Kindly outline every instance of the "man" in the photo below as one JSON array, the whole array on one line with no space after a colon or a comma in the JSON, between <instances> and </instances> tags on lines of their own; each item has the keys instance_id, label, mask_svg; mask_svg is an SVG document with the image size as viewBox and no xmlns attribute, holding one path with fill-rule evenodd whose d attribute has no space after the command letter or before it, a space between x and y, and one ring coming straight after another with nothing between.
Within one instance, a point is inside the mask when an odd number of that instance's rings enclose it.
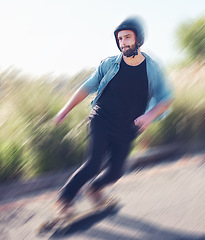
<instances>
[{"instance_id":1,"label":"man","mask_svg":"<svg viewBox=\"0 0 205 240\"><path fill-rule=\"evenodd\" d=\"M86 98L90 93L97 92L97 95L92 103L93 108L89 117L90 121L90 137L89 158L85 164L74 173L62 189L57 205L63 212L70 209L73 204L73 200L79 191L88 181L93 180L89 188L89 194L92 200L97 204L101 204L106 201L103 191L104 187L117 181L123 175L123 166L130 149L131 144L137 135L145 130L153 121L164 113L169 107L172 101L171 92L156 62L151 59L147 54L141 53L140 48L144 41L144 33L142 25L140 21L137 17L130 17L123 21L116 29L114 33L117 45L121 52L119 56L110 57L102 61L98 68L95 71L82 85L61 111L55 116L54 121L57 126L62 123L68 114L75 106ZM109 154L109 159L107 163L107 168L101 175L101 167L106 154Z\"/></svg>"}]
</instances>

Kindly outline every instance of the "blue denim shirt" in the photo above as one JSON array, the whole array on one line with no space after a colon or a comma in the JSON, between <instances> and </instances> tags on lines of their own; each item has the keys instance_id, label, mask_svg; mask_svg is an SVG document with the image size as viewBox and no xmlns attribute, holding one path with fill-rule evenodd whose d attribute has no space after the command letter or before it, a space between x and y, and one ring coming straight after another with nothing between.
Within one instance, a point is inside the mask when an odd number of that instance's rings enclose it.
<instances>
[{"instance_id":1,"label":"blue denim shirt","mask_svg":"<svg viewBox=\"0 0 205 240\"><path fill-rule=\"evenodd\" d=\"M166 78L164 76L157 63L145 53L142 53L146 60L146 65L148 81L148 103L146 108L146 112L150 110L160 102L164 101L168 101L173 98L171 90ZM109 57L102 61L100 65L96 69L90 77L88 77L82 85L81 88L87 91L89 94L97 92L96 96L92 102L92 108L94 106L101 95L103 91L119 70L122 57L122 54L117 56Z\"/></svg>"}]
</instances>

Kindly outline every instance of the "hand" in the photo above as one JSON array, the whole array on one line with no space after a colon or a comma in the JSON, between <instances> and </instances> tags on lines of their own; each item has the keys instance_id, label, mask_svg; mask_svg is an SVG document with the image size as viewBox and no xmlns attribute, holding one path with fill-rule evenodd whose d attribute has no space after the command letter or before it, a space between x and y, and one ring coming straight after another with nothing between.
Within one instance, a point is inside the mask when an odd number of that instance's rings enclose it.
<instances>
[{"instance_id":1,"label":"hand","mask_svg":"<svg viewBox=\"0 0 205 240\"><path fill-rule=\"evenodd\" d=\"M61 113L59 114L57 114L52 120L54 126L59 126L65 121L66 117L67 116Z\"/></svg>"},{"instance_id":2,"label":"hand","mask_svg":"<svg viewBox=\"0 0 205 240\"><path fill-rule=\"evenodd\" d=\"M146 114L142 115L134 120L135 125L139 127L140 127L139 132L141 133L145 131L149 126L152 122L153 120L153 119L149 114Z\"/></svg>"}]
</instances>

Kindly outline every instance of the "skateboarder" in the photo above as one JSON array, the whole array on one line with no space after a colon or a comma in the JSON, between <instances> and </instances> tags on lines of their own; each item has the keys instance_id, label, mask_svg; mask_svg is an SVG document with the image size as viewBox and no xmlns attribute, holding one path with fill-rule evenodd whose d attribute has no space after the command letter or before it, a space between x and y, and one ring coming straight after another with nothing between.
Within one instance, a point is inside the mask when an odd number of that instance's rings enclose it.
<instances>
[{"instance_id":1,"label":"skateboarder","mask_svg":"<svg viewBox=\"0 0 205 240\"><path fill-rule=\"evenodd\" d=\"M123 167L131 146L132 141L149 126L152 122L163 114L170 106L172 102L172 93L157 63L146 54L141 52L140 48L144 42L144 31L143 26L138 17L128 17L115 29L114 34L117 46L121 52L118 56L109 57L102 61L98 67L94 72L81 86L58 114L54 118L54 124L59 125L65 120L71 110L91 93L97 92L96 96L92 103L92 110L89 117L90 121L90 129L89 158L70 178L61 190L56 206L63 212L73 208L73 200L79 191L88 181L93 180L89 187L88 191L91 198L95 204L101 204L107 200L103 192L104 187L117 181L123 175ZM106 170L101 174L101 167L106 153L109 157Z\"/></svg>"}]
</instances>

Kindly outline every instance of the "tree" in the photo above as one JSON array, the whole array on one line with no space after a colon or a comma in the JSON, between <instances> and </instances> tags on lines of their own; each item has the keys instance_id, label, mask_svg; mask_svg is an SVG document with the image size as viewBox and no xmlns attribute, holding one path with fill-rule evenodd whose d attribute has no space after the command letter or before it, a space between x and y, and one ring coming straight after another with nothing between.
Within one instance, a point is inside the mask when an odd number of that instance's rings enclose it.
<instances>
[{"instance_id":1,"label":"tree","mask_svg":"<svg viewBox=\"0 0 205 240\"><path fill-rule=\"evenodd\" d=\"M204 61L205 57L205 16L203 16L197 20L193 22L194 21L187 23L187 22L180 25L176 32L179 45L183 51L184 49L185 53L187 53L189 58L191 58L191 60Z\"/></svg>"}]
</instances>

